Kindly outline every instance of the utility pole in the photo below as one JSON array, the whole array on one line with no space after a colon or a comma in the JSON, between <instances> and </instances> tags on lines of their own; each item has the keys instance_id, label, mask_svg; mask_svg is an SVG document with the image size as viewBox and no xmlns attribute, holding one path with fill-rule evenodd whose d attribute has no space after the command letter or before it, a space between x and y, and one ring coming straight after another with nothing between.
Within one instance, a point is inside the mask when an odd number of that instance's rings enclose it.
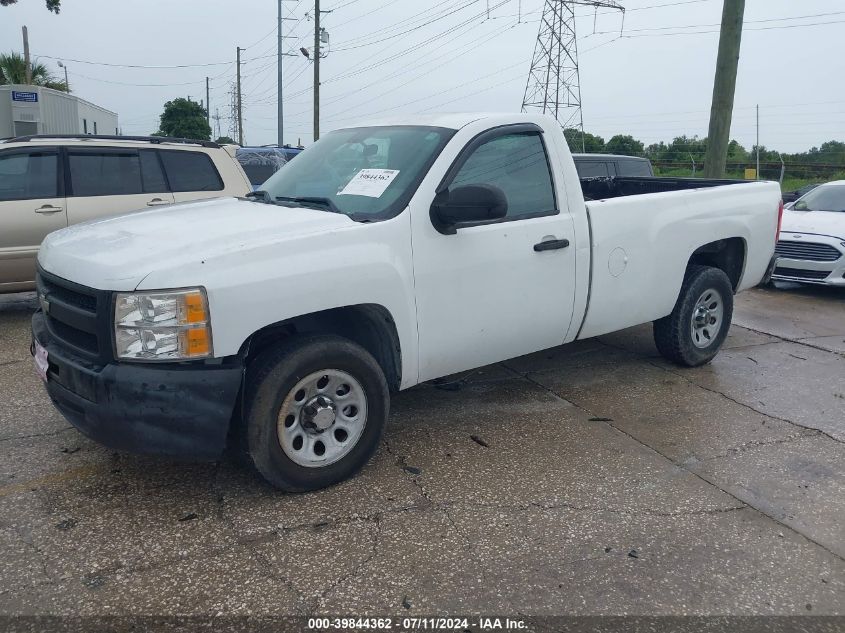
<instances>
[{"instance_id":1,"label":"utility pole","mask_svg":"<svg viewBox=\"0 0 845 633\"><path fill-rule=\"evenodd\" d=\"M315 23L314 38L314 63L313 96L314 100L313 111L313 141L319 140L319 97L320 77L319 73L320 51L320 0L315 0L315 8L314 19Z\"/></svg>"},{"instance_id":2,"label":"utility pole","mask_svg":"<svg viewBox=\"0 0 845 633\"><path fill-rule=\"evenodd\" d=\"M209 77L206 77L206 104L207 122L210 127L210 96Z\"/></svg>"},{"instance_id":3,"label":"utility pole","mask_svg":"<svg viewBox=\"0 0 845 633\"><path fill-rule=\"evenodd\" d=\"M759 104L757 104L756 109L756 172L755 172L757 180L760 180L760 149L759 108Z\"/></svg>"},{"instance_id":4,"label":"utility pole","mask_svg":"<svg viewBox=\"0 0 845 633\"><path fill-rule=\"evenodd\" d=\"M238 143L243 146L243 131L242 108L241 77L241 49L239 46L237 49L237 77L236 81L237 85L236 88L237 92L236 101L237 117L238 139Z\"/></svg>"},{"instance_id":5,"label":"utility pole","mask_svg":"<svg viewBox=\"0 0 845 633\"><path fill-rule=\"evenodd\" d=\"M724 0L717 60L711 108L704 172L706 178L724 178L729 140L743 23L745 0Z\"/></svg>"},{"instance_id":6,"label":"utility pole","mask_svg":"<svg viewBox=\"0 0 845 633\"><path fill-rule=\"evenodd\" d=\"M32 84L32 71L27 26L22 26L25 67L25 78L27 86Z\"/></svg>"},{"instance_id":7,"label":"utility pole","mask_svg":"<svg viewBox=\"0 0 845 633\"><path fill-rule=\"evenodd\" d=\"M277 54L277 69L278 75L277 79L278 83L277 94L278 107L277 142L279 146L283 145L283 51L283 36L282 27L283 23L282 6L283 0L278 0L278 31Z\"/></svg>"}]
</instances>

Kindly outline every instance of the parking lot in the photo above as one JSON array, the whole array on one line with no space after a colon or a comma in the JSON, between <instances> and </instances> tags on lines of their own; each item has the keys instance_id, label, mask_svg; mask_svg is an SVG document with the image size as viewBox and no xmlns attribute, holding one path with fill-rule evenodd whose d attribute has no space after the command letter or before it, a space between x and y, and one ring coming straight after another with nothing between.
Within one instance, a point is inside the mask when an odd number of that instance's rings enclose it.
<instances>
[{"instance_id":1,"label":"parking lot","mask_svg":"<svg viewBox=\"0 0 845 633\"><path fill-rule=\"evenodd\" d=\"M711 365L691 370L677 369L657 356L649 325L508 361L438 385L426 384L395 396L388 431L379 453L359 476L332 489L304 495L279 494L233 463L191 464L114 453L82 437L55 412L31 367L28 320L36 304L31 294L0 297L0 482L0 611L6 614L393 614L508 613L531 614L844 614L845 603L845 293L833 289L783 287L740 294L727 346Z\"/></svg>"}]
</instances>

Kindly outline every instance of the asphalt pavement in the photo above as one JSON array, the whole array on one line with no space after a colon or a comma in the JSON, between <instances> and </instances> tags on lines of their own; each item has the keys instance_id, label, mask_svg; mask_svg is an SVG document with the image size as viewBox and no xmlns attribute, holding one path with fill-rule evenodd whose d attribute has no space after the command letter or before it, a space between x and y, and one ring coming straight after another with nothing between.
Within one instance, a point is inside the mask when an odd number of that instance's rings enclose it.
<instances>
[{"instance_id":1,"label":"asphalt pavement","mask_svg":"<svg viewBox=\"0 0 845 633\"><path fill-rule=\"evenodd\" d=\"M431 615L457 613L612 615L845 615L845 290L785 286L740 294L727 345L710 366L680 369L658 357L649 325L519 358L435 384L422 385L395 396L386 439L372 462L355 478L321 493L281 495L232 462L190 464L116 453L85 439L54 410L31 366L28 322L36 303L31 294L0 296L0 613L68 615L185 614L209 615L352 614Z\"/></svg>"}]
</instances>

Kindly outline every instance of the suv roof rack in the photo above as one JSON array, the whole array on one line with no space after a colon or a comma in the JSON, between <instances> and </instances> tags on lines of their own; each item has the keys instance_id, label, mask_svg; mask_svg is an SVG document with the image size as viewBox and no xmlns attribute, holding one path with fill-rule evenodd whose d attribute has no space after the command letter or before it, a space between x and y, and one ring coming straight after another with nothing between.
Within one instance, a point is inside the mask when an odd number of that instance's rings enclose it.
<instances>
[{"instance_id":1,"label":"suv roof rack","mask_svg":"<svg viewBox=\"0 0 845 633\"><path fill-rule=\"evenodd\" d=\"M202 140L171 137L147 136L92 135L88 134L39 134L26 136L14 137L5 141L9 143L16 142L28 142L33 140L52 139L100 140L119 141L139 141L154 144L168 143L200 145L209 148L217 148L221 147L218 143Z\"/></svg>"}]
</instances>

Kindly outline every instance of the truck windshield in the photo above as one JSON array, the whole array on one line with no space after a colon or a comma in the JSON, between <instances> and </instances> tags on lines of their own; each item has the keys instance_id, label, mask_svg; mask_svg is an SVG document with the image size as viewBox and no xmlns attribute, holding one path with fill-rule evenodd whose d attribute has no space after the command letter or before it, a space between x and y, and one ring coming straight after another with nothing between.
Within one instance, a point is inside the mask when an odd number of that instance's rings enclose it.
<instances>
[{"instance_id":1,"label":"truck windshield","mask_svg":"<svg viewBox=\"0 0 845 633\"><path fill-rule=\"evenodd\" d=\"M428 169L455 131L443 128L423 126L382 126L337 130L327 134L271 177L261 188L270 200L283 205L304 206L343 213L358 221L368 221L393 217L406 206Z\"/></svg>"}]
</instances>

